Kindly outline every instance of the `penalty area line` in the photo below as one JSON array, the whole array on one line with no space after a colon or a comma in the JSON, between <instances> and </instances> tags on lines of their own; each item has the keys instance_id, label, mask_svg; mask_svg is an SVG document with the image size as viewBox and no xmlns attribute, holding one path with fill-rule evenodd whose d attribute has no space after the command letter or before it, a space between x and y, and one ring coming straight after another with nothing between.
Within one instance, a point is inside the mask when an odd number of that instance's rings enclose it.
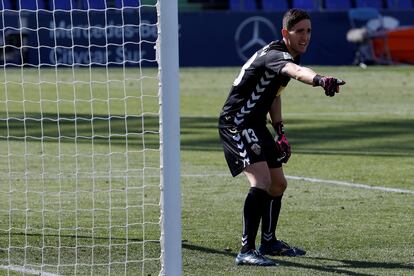
<instances>
[{"instance_id":1,"label":"penalty area line","mask_svg":"<svg viewBox=\"0 0 414 276\"><path fill-rule=\"evenodd\" d=\"M19 266L14 266L10 265L8 266L0 265L0 269L10 271L27 274L43 276L61 276L58 274L51 273L47 272L44 272L37 270L23 267Z\"/></svg>"},{"instance_id":2,"label":"penalty area line","mask_svg":"<svg viewBox=\"0 0 414 276\"><path fill-rule=\"evenodd\" d=\"M331 185L344 186L354 188L383 191L384 192L400 193L407 194L414 194L414 190L401 189L378 186L356 183L348 182L344 181L328 180L298 176L294 176L286 175L285 177L288 179L297 180L314 183L326 184ZM182 177L215 177L213 176L220 177L231 177L231 175L227 173L218 173L216 174L182 174Z\"/></svg>"}]
</instances>

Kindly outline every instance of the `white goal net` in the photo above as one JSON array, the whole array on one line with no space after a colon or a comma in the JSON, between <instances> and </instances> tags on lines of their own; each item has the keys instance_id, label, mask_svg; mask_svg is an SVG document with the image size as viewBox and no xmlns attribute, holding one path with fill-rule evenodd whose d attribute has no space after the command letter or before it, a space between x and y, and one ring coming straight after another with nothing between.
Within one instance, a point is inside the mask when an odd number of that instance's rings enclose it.
<instances>
[{"instance_id":1,"label":"white goal net","mask_svg":"<svg viewBox=\"0 0 414 276\"><path fill-rule=\"evenodd\" d=\"M165 254L171 251L168 239L172 238L165 228L165 212L161 207L169 204L170 194L164 195L164 171L169 171L165 161L162 137L175 134L163 129L163 112L170 115L175 109L165 111L161 108L163 88L169 83L162 80L162 74L168 74L168 63L165 69L159 66L162 59L160 18L163 18L162 5L167 1L117 0L54 0L10 1L0 0L0 235L0 274L73 275L148 275L165 274L169 259ZM173 233L179 241L179 224ZM173 265L179 272L181 264L177 260ZM180 255L180 250L175 247L175 254ZM172 13L177 12L174 3Z\"/></svg>"}]
</instances>

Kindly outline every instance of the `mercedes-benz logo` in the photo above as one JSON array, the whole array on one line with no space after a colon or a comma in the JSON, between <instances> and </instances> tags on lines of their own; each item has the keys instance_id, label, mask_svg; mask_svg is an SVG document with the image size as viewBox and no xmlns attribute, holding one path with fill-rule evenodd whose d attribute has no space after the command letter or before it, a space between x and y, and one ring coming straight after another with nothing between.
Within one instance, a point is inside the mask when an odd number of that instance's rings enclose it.
<instances>
[{"instance_id":1,"label":"mercedes-benz logo","mask_svg":"<svg viewBox=\"0 0 414 276\"><path fill-rule=\"evenodd\" d=\"M254 16L248 18L241 23L238 27L235 34L235 40L237 52L240 58L245 61L255 52L259 49L267 44L272 40L276 39L277 33L275 27L271 21L264 17L258 16Z\"/></svg>"}]
</instances>

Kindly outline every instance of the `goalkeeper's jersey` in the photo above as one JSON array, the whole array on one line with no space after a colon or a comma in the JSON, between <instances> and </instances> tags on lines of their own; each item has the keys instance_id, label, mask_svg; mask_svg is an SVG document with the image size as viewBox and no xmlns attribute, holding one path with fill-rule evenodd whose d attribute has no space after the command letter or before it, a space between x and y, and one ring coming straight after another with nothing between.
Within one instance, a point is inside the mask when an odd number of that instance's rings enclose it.
<instances>
[{"instance_id":1,"label":"goalkeeper's jersey","mask_svg":"<svg viewBox=\"0 0 414 276\"><path fill-rule=\"evenodd\" d=\"M239 75L235 80L229 94L220 114L219 127L224 128L234 128L240 130L245 128L250 125L266 124L266 117L276 96L278 96L287 85L291 78L281 74L281 70L287 63L292 62L298 64L300 60L299 56L294 58L290 55L282 39L271 43L267 45L255 53L244 65L241 70Z\"/></svg>"}]
</instances>

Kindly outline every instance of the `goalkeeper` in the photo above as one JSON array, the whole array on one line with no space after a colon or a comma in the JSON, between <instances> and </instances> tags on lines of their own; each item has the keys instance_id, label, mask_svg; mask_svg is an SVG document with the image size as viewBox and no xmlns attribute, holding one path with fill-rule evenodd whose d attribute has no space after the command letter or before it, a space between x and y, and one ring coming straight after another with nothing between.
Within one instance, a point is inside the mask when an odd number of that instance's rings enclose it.
<instances>
[{"instance_id":1,"label":"goalkeeper","mask_svg":"<svg viewBox=\"0 0 414 276\"><path fill-rule=\"evenodd\" d=\"M292 78L309 85L322 87L326 95L331 97L339 92L339 86L345 82L330 76L323 76L306 67L300 66L300 55L306 52L311 36L311 20L307 12L299 9L291 9L285 13L283 18L282 35L283 39L272 42L255 53L243 66L231 89L220 114L219 123L219 132L226 160L232 175L235 176L243 172L251 185L244 203L243 214L242 247L236 258L236 264L267 266L278 265L273 261L263 255L299 256L307 254L304 250L290 246L285 242L277 238L276 229L280 211L282 198L287 186L287 182L282 169L282 164L287 163L291 154L291 148L285 134L282 116L282 92ZM268 114L276 134L274 139L266 125ZM255 241L261 221L261 243L257 251Z\"/></svg>"}]
</instances>

